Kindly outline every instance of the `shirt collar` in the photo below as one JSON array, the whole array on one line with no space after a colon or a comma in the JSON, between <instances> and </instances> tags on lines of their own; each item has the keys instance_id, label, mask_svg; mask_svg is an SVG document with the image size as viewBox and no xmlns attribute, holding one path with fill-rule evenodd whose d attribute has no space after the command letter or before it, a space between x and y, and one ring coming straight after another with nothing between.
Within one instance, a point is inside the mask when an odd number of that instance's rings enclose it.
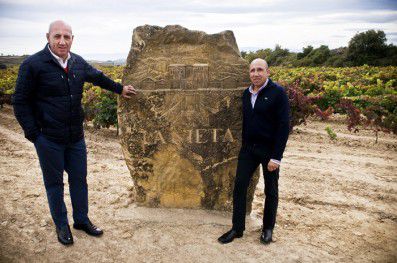
<instances>
[{"instance_id":1,"label":"shirt collar","mask_svg":"<svg viewBox=\"0 0 397 263\"><path fill-rule=\"evenodd\" d=\"M64 63L63 59L58 56L54 53L52 51L50 48L49 44L48 46L47 46L49 50L52 55L60 64L63 68L66 68L67 67L67 63L68 61L71 57L70 52L69 52L67 57Z\"/></svg>"},{"instance_id":2,"label":"shirt collar","mask_svg":"<svg viewBox=\"0 0 397 263\"><path fill-rule=\"evenodd\" d=\"M269 78L267 78L265 82L259 89L257 92L253 92L253 83L251 86L250 84L249 91L251 94L255 94L255 95L259 93L260 91L266 87L269 81Z\"/></svg>"}]
</instances>

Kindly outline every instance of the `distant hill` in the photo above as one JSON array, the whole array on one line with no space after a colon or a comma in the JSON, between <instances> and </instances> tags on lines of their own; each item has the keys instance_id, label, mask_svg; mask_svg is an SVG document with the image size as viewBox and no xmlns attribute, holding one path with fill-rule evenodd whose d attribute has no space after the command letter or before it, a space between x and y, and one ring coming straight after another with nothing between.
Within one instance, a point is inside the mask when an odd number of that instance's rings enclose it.
<instances>
[{"instance_id":1,"label":"distant hill","mask_svg":"<svg viewBox=\"0 0 397 263\"><path fill-rule=\"evenodd\" d=\"M15 65L20 65L29 55L18 56L8 55L6 56L0 56L0 69ZM89 63L95 65L99 65L112 66L125 65L127 60L123 59L118 59L116 60L108 60L104 61L98 60L88 60Z\"/></svg>"},{"instance_id":2,"label":"distant hill","mask_svg":"<svg viewBox=\"0 0 397 263\"><path fill-rule=\"evenodd\" d=\"M98 60L88 60L86 61L93 65L99 65L110 66L114 66L125 65L126 63L126 59L119 59L115 60L108 60L104 61Z\"/></svg>"},{"instance_id":3,"label":"distant hill","mask_svg":"<svg viewBox=\"0 0 397 263\"><path fill-rule=\"evenodd\" d=\"M6 56L0 56L0 68L8 67L9 66L18 65L22 63L22 61L28 57L28 55L18 56L8 55Z\"/></svg>"}]
</instances>

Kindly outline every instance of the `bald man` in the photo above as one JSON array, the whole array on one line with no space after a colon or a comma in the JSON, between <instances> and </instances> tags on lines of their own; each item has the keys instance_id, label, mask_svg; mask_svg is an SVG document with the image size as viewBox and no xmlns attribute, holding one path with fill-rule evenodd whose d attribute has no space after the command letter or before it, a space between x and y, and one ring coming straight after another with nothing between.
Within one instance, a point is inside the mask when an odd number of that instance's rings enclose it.
<instances>
[{"instance_id":1,"label":"bald man","mask_svg":"<svg viewBox=\"0 0 397 263\"><path fill-rule=\"evenodd\" d=\"M259 58L252 61L249 70L250 77L252 84L243 92L243 113L242 146L239 154L233 196L233 208L232 229L227 232L217 239L222 245L231 242L236 238L242 237L245 229L246 200L247 190L253 174L259 165L262 164L265 184L265 201L262 230L260 241L264 244L269 244L272 240L272 235L276 220L276 215L278 203L278 190L279 168L284 150L286 145L289 133L289 120L290 112L288 100L285 90L270 79L268 66L265 60Z\"/></svg>"},{"instance_id":2,"label":"bald man","mask_svg":"<svg viewBox=\"0 0 397 263\"><path fill-rule=\"evenodd\" d=\"M56 227L58 241L65 245L73 245L73 237L69 226L64 198L63 175L65 170L68 174L69 188L73 211L74 228L85 231L88 235L97 236L103 235L103 231L92 223L88 217L87 162L87 154L83 128L84 115L81 103L84 82L89 82L108 90L129 98L137 92L131 85L124 86L111 80L100 71L88 64L82 57L70 52L74 37L71 26L60 20L51 23L46 37L48 42L44 49L26 59L20 66L13 102L15 115L23 130L26 138L34 143L39 159L51 215Z\"/></svg>"}]
</instances>

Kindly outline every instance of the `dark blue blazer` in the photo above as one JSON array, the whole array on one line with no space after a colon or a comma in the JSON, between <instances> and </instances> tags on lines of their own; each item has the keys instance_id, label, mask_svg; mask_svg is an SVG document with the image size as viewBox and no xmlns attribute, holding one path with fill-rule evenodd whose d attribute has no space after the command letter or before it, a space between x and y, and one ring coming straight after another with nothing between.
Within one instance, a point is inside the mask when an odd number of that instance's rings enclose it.
<instances>
[{"instance_id":1,"label":"dark blue blazer","mask_svg":"<svg viewBox=\"0 0 397 263\"><path fill-rule=\"evenodd\" d=\"M84 82L89 82L106 89L121 94L122 90L122 85L113 81L107 77L100 71L94 68L86 62L83 58L76 54L71 53L71 57L68 62L68 73L64 70L50 52L47 44L45 48L39 52L30 56L21 64L16 84L15 92L13 96L13 103L15 116L22 127L26 138L33 142L41 134L51 141L64 144L76 142L83 138L83 126L84 114L81 103L83 91Z\"/></svg>"}]
</instances>

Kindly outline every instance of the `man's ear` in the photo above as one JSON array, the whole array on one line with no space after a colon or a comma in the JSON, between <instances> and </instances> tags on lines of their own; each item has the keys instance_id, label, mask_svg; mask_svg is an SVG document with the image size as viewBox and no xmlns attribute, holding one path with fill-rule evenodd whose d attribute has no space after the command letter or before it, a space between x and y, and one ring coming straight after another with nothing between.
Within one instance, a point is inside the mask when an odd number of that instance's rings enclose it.
<instances>
[{"instance_id":1,"label":"man's ear","mask_svg":"<svg viewBox=\"0 0 397 263\"><path fill-rule=\"evenodd\" d=\"M49 33L46 33L46 37L49 44L50 41L49 40Z\"/></svg>"}]
</instances>

